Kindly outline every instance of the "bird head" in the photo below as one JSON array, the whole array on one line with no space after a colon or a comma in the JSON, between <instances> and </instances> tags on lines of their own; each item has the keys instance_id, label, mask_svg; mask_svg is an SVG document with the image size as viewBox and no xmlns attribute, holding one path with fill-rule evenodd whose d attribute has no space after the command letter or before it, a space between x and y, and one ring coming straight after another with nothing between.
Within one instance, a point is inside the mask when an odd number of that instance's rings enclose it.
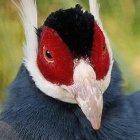
<instances>
[{"instance_id":1,"label":"bird head","mask_svg":"<svg viewBox=\"0 0 140 140\"><path fill-rule=\"evenodd\" d=\"M45 88L45 92L40 86L39 88L48 95L56 98L62 101L73 103L77 103L81 108L83 112L91 123L94 129L99 129L101 120L103 105L103 94L108 86L110 81L111 60L105 37L103 32L95 21L93 16L86 11L83 11L81 7L78 5L74 8L63 10L59 10L53 13L48 17L44 23L44 25L40 28L38 33L39 37L38 53L37 58L37 65L41 75L45 81L52 85L51 89L46 83Z\"/></svg>"},{"instance_id":2,"label":"bird head","mask_svg":"<svg viewBox=\"0 0 140 140\"><path fill-rule=\"evenodd\" d=\"M59 10L49 15L44 23L37 31L38 39L34 32L34 25L36 28L36 10L34 5L34 1L30 1L30 5L28 0L21 0L21 14L24 25L26 37L25 52L25 65L33 79L37 87L45 94L56 99L61 101L66 102L73 104L78 104L81 109L95 130L99 129L100 127L103 105L103 95L110 83L111 73L113 62L112 55L107 37L102 27L102 25L98 17L98 7L95 11L96 15L94 16L86 11L83 11L81 7L78 5L74 8L63 10Z\"/></svg>"}]
</instances>

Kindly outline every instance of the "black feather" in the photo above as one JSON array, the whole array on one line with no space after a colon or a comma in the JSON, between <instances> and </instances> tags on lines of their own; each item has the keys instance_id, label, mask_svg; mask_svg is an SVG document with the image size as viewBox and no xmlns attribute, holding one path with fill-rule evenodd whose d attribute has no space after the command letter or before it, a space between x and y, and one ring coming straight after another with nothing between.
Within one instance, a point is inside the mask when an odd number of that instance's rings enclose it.
<instances>
[{"instance_id":1,"label":"black feather","mask_svg":"<svg viewBox=\"0 0 140 140\"><path fill-rule=\"evenodd\" d=\"M44 25L52 28L56 31L67 45L72 52L75 58L76 57L84 57L89 56L91 51L93 39L94 18L91 14L86 11L84 13L82 9L79 5L76 5L76 7L65 10L59 10L51 14L50 15L46 20L44 23Z\"/></svg>"}]
</instances>

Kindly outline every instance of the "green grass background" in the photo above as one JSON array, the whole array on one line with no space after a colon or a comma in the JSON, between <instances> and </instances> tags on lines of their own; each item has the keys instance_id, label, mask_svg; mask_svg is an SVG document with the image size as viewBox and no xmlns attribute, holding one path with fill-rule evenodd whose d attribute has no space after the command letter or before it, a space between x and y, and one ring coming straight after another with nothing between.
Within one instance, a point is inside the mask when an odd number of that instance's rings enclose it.
<instances>
[{"instance_id":1,"label":"green grass background","mask_svg":"<svg viewBox=\"0 0 140 140\"><path fill-rule=\"evenodd\" d=\"M113 51L115 59L116 59L120 66L124 79L125 92L129 92L134 91L140 89L140 0L100 0L101 16L104 26L106 30L111 41ZM22 49L22 45L24 40L24 36L23 31L17 12L17 10L10 0L0 0L0 100L2 101L4 98L4 94L6 87L11 83L15 76L22 61L23 55ZM84 9L89 10L88 4L88 0L37 0L38 9L39 25L40 26L49 14L54 11L61 8L63 9L75 6L78 2Z\"/></svg>"}]
</instances>

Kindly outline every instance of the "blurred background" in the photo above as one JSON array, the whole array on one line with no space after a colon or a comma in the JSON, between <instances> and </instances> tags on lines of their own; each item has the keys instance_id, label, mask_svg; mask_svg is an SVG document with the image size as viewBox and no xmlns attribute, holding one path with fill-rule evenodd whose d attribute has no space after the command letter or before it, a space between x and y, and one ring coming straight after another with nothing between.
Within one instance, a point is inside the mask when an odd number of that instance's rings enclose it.
<instances>
[{"instance_id":1,"label":"blurred background","mask_svg":"<svg viewBox=\"0 0 140 140\"><path fill-rule=\"evenodd\" d=\"M111 42L114 55L115 58L119 64L121 70L124 78L124 83L125 89L124 93L128 93L140 89L140 0L100 0L101 16L104 26L104 27L107 32ZM24 36L22 27L18 16L16 7L12 3L10 0L0 0L0 103L4 98L4 94L5 90L15 77L18 70L22 62L23 54L22 49L22 45L24 40ZM63 9L73 7L78 3L83 7L83 9L89 10L88 0L37 0L38 10L39 26L41 25L49 14L54 11L61 8Z\"/></svg>"}]
</instances>

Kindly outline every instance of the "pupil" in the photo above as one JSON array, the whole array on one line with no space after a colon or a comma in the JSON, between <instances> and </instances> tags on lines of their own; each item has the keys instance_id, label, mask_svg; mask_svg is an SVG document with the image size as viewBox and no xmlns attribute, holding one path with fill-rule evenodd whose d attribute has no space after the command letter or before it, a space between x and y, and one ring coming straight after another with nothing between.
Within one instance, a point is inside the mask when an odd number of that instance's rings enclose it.
<instances>
[{"instance_id":1,"label":"pupil","mask_svg":"<svg viewBox=\"0 0 140 140\"><path fill-rule=\"evenodd\" d=\"M46 56L50 59L52 59L52 57L51 53L47 50L46 52Z\"/></svg>"}]
</instances>

